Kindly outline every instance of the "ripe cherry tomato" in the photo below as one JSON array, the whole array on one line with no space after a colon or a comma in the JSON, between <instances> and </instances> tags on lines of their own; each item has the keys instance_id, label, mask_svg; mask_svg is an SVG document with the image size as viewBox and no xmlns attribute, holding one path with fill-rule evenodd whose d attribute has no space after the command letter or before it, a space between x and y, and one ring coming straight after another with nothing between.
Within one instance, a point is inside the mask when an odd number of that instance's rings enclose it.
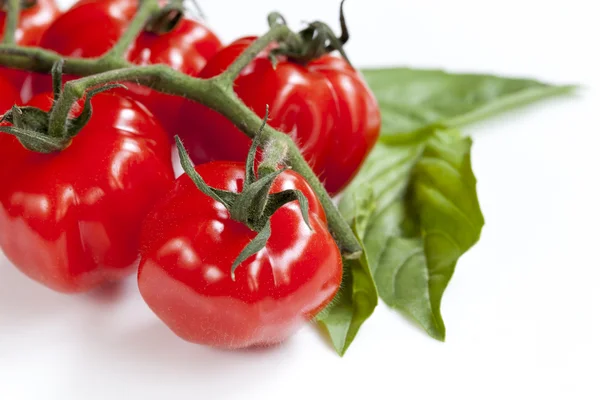
<instances>
[{"instance_id":1,"label":"ripe cherry tomato","mask_svg":"<svg viewBox=\"0 0 600 400\"><path fill-rule=\"evenodd\" d=\"M24 46L35 46L39 45L40 38L45 31L56 18L60 12L56 4L55 0L36 0L34 4L22 10L20 14L19 24L15 36L17 44ZM15 70L1 67L0 73L8 78L12 82L14 86L20 89L24 81L30 74L24 71ZM6 12L0 10L0 41L4 33L6 16ZM30 93L23 93L23 97L30 97Z\"/></svg>"},{"instance_id":2,"label":"ripe cherry tomato","mask_svg":"<svg viewBox=\"0 0 600 400\"><path fill-rule=\"evenodd\" d=\"M14 105L19 102L19 95L16 88L8 78L4 74L0 73L0 116L2 115Z\"/></svg>"},{"instance_id":3,"label":"ripe cherry tomato","mask_svg":"<svg viewBox=\"0 0 600 400\"><path fill-rule=\"evenodd\" d=\"M41 47L53 50L65 56L75 56L87 58L101 56L110 49L123 33L136 12L138 1L126 0L116 0L98 1L86 0L79 3L56 20L41 39ZM165 64L181 72L191 75L198 74L205 65L208 58L212 57L221 46L219 39L207 28L199 22L183 18L172 31L161 35L150 32L143 32L128 50L126 56L129 61L137 65ZM132 83L129 87L128 95L143 103L156 115L167 130L177 133L177 121L183 98L159 93ZM34 93L38 93L52 90L50 78L38 76L35 80L33 89Z\"/></svg>"},{"instance_id":4,"label":"ripe cherry tomato","mask_svg":"<svg viewBox=\"0 0 600 400\"><path fill-rule=\"evenodd\" d=\"M9 80L0 73L0 117L4 115L13 105L18 104L20 99L17 90ZM0 185L2 185L4 174L9 172L12 167L6 159L0 158ZM17 138L10 137L4 140L9 142L12 141L18 144ZM0 126L9 125L8 122L0 122ZM0 146L5 143L0 137ZM1 132L0 135L4 135Z\"/></svg>"},{"instance_id":5,"label":"ripe cherry tomato","mask_svg":"<svg viewBox=\"0 0 600 400\"><path fill-rule=\"evenodd\" d=\"M341 58L327 55L303 65L292 62L280 57L275 70L268 58L268 52L264 52L245 68L235 82L234 89L241 99L260 116L264 118L265 106L270 105L270 125L290 135L300 147L305 157L322 180L330 193L336 193L343 189L356 173L378 137L381 121L379 109L375 98L358 72ZM197 164L213 160L244 160L251 141L224 117L206 107L187 101L182 110L182 116L187 122L179 134L190 149L192 158ZM217 75L228 67L256 38L250 37L241 39L224 48L211 59L199 76L206 78Z\"/></svg>"},{"instance_id":6,"label":"ripe cherry tomato","mask_svg":"<svg viewBox=\"0 0 600 400\"><path fill-rule=\"evenodd\" d=\"M315 194L303 178L294 172L286 171L278 177L271 189L271 194L293 188L302 191L308 200L311 231L304 221L297 201L285 205L274 213L271 220L272 234L264 248L241 264L235 271L235 281L231 275L231 268L237 256L256 234L243 224L233 220L224 206L199 191L187 175L183 175L177 180L174 188L157 204L144 223L142 241L142 258L137 277L141 294L152 310L180 337L192 342L226 348L237 348L278 343L290 336L302 322L312 318L333 298L341 282L342 266L340 252L328 231L324 211ZM233 162L214 162L197 166L196 170L211 187L240 193L244 180L244 164Z\"/></svg>"},{"instance_id":7,"label":"ripe cherry tomato","mask_svg":"<svg viewBox=\"0 0 600 400\"><path fill-rule=\"evenodd\" d=\"M136 102L113 94L99 94L91 100L95 111L90 121L73 139L69 147L58 153L44 154L28 151L12 136L0 133L0 159L12 167L10 173L5 175L0 186L0 245L5 254L19 269L30 277L57 291L68 292L84 291L108 281L116 280L130 273L138 255L142 220L158 197L164 194L172 184L173 177L168 136L147 110ZM48 93L34 97L29 104L46 110L50 108L52 95Z\"/></svg>"}]
</instances>

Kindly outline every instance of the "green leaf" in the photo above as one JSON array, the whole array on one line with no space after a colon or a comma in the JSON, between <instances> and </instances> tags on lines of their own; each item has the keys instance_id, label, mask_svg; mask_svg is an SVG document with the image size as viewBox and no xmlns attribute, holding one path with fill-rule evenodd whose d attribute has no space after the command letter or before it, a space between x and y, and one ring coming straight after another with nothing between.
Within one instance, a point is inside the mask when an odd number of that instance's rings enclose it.
<instances>
[{"instance_id":1,"label":"green leaf","mask_svg":"<svg viewBox=\"0 0 600 400\"><path fill-rule=\"evenodd\" d=\"M440 310L442 295L453 274L458 259L478 240L484 222L477 198L476 181L471 168L470 157L471 139L460 137L459 132L436 129L427 133L423 130L418 141L408 142L401 146L379 145L357 178L358 182L369 181L375 189L376 210L369 219L364 236L364 244L380 297L390 306L412 317L434 338L444 341L445 329ZM352 186L346 196L360 189L360 185Z\"/></svg>"},{"instance_id":2,"label":"green leaf","mask_svg":"<svg viewBox=\"0 0 600 400\"><path fill-rule=\"evenodd\" d=\"M378 302L377 290L369 266L367 252L364 251L359 259L351 260L344 260L344 274L342 284L335 298L327 308L317 316L317 319L327 331L338 354L342 357L356 336L361 326L372 314ZM351 201L352 207L348 205L344 209L351 211L346 215L359 240L363 237L371 214L374 210L373 192L367 189L353 195Z\"/></svg>"},{"instance_id":3,"label":"green leaf","mask_svg":"<svg viewBox=\"0 0 600 400\"><path fill-rule=\"evenodd\" d=\"M372 298L375 291L370 285L371 279L366 269L370 269L380 296L387 304L414 319L434 338L445 340L445 327L440 311L442 296L452 276L459 257L478 241L484 222L477 198L476 185L470 162L471 140L460 137L453 129L537 100L573 91L574 86L556 86L529 79L519 79L471 74L452 74L437 70L415 70L407 68L362 70L368 84L376 95L382 111L382 136L356 178L344 192L339 205L340 210L362 241L365 253L360 260L345 261L344 279L338 296L318 318L328 331L338 352L343 354L377 303ZM367 296L362 300L360 287Z\"/></svg>"},{"instance_id":4,"label":"green leaf","mask_svg":"<svg viewBox=\"0 0 600 400\"><path fill-rule=\"evenodd\" d=\"M392 68L388 69L367 69L361 71L378 100L382 113L382 132L381 141L388 143L395 142L401 135L434 127L456 128L483 119L492 115L548 97L571 92L576 86L556 86L529 79L521 79L473 74L453 74L438 70L418 70L406 68Z\"/></svg>"}]
</instances>

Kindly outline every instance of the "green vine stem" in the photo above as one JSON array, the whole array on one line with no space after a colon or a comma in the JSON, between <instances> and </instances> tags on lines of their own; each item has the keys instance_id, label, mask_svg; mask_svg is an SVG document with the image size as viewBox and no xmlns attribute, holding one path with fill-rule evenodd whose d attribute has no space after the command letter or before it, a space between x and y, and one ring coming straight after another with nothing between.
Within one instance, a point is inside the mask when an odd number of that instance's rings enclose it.
<instances>
[{"instance_id":1,"label":"green vine stem","mask_svg":"<svg viewBox=\"0 0 600 400\"><path fill-rule=\"evenodd\" d=\"M263 159L258 168L258 175L264 175L270 173L278 169L287 160L288 154L288 149L286 144L282 142L278 141L272 141L270 142L266 142L263 146Z\"/></svg>"},{"instance_id":2,"label":"green vine stem","mask_svg":"<svg viewBox=\"0 0 600 400\"><path fill-rule=\"evenodd\" d=\"M160 11L160 7L156 1L146 1L142 0L134 17L125 32L121 36L117 42L106 54L101 57L101 60L116 58L123 58L125 53L131 44L137 37L154 15L155 15Z\"/></svg>"},{"instance_id":3,"label":"green vine stem","mask_svg":"<svg viewBox=\"0 0 600 400\"><path fill-rule=\"evenodd\" d=\"M5 24L4 34L2 42L4 44L10 45L14 45L16 38L15 36L18 25L21 8L21 0L5 0L7 7L8 12L6 17Z\"/></svg>"},{"instance_id":4,"label":"green vine stem","mask_svg":"<svg viewBox=\"0 0 600 400\"><path fill-rule=\"evenodd\" d=\"M121 58L111 56L97 59L85 59L70 57L63 57L54 52L37 48L27 48L4 44L0 46L0 64L9 67L39 72L49 73L56 62L64 59L63 73L82 76L83 78L66 83L62 94L55 104L49 120L49 136L58 135L64 129L69 113L76 102L91 88L115 82L128 81L143 85L164 93L182 96L202 104L223 115L249 137L253 138L260 128L263 121L236 96L233 90L233 82L238 73L261 51L272 42L294 38L296 34L284 25L277 25L257 40L224 72L219 76L209 79L194 78L174 70L164 65L134 66ZM304 177L313 189L322 203L327 215L329 227L343 255L347 258L356 258L361 254L362 248L352 231L339 212L332 200L292 139L287 135L267 125L262 134L265 142L270 142L287 149L287 162L293 169ZM142 0L141 8L152 10L146 3L158 4L156 0ZM141 23L142 17L133 20ZM11 7L9 14L16 11Z\"/></svg>"},{"instance_id":5,"label":"green vine stem","mask_svg":"<svg viewBox=\"0 0 600 400\"><path fill-rule=\"evenodd\" d=\"M216 78L222 85L232 86L235 79L240 74L244 67L248 65L253 59L271 43L277 41L287 41L289 40L300 41L300 39L295 32L291 31L286 25L281 24L272 26L270 30L264 35L260 37L251 44L229 67L229 68Z\"/></svg>"}]
</instances>

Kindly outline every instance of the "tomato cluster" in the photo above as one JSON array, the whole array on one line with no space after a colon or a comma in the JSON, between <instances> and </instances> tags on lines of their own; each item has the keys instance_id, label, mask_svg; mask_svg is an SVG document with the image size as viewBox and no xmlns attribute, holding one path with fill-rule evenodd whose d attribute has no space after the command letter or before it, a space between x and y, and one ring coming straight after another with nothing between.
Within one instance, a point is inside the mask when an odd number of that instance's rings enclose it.
<instances>
[{"instance_id":1,"label":"tomato cluster","mask_svg":"<svg viewBox=\"0 0 600 400\"><path fill-rule=\"evenodd\" d=\"M258 236L256 229L233 217L225 205L204 193L187 173L175 180L171 159L172 137L180 134L201 178L213 189L240 195L250 183L244 162L252 142L229 121L208 108L181 98L156 92L141 85L127 84L127 90L115 89L91 97L93 113L87 124L60 151L37 152L21 137L0 133L0 248L12 263L28 276L54 290L68 293L86 291L138 271L139 290L150 307L176 334L189 341L229 348L278 343L290 335L302 321L312 318L332 300L342 280L341 255L327 227L327 220L319 199L301 175L285 170L273 180L269 194L295 193L307 201L306 211L297 200L284 203L270 217L271 235L263 248L243 261L232 277L231 267L239 253ZM279 53L275 68L268 53L278 46L274 43L241 72L233 87L242 101L263 118L267 104L271 108L269 124L292 137L331 195L339 192L348 184L375 143L381 123L377 102L358 72L343 58L325 54L303 63ZM43 47L65 56L88 58L104 56L119 39L136 13L138 0L81 0L61 15L53 0L39 0L23 11L16 37L19 45ZM135 65L164 64L190 76L208 78L222 73L256 38L244 37L223 48L217 36L200 22L184 17L166 32L143 31L125 51L124 57ZM21 105L49 113L53 105L52 78L48 75L0 69L0 114L7 113L0 126L24 130L11 107ZM71 118L85 113L81 102ZM4 25L4 15L0 10L0 33ZM64 75L62 82L78 78Z\"/></svg>"},{"instance_id":2,"label":"tomato cluster","mask_svg":"<svg viewBox=\"0 0 600 400\"><path fill-rule=\"evenodd\" d=\"M342 190L354 176L378 137L381 122L377 102L359 74L342 58L326 55L302 65L280 56L275 69L266 50L243 70L235 82L234 88L239 97L260 116L264 118L265 104L270 105L270 125L291 135L330 193L335 194ZM179 133L191 147L191 157L199 163L215 160L244 160L250 146L250 140L224 117L205 107L188 101L183 109L184 115L195 115ZM199 76L206 78L212 77L224 71L256 38L247 36L234 42L212 57ZM219 136L197 134L204 131L219 132Z\"/></svg>"}]
</instances>

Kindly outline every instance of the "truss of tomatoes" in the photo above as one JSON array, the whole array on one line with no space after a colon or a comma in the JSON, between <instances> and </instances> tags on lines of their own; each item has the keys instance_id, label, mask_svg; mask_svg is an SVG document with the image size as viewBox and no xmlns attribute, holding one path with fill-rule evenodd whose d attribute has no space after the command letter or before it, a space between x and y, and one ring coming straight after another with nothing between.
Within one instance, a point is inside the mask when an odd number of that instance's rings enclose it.
<instances>
[{"instance_id":1,"label":"truss of tomatoes","mask_svg":"<svg viewBox=\"0 0 600 400\"><path fill-rule=\"evenodd\" d=\"M318 198L302 176L290 170L276 170L269 176L255 176L252 142L222 116L198 104L129 83L128 90L116 89L88 98L93 114L90 120L60 151L38 152L29 143L5 132L34 127L14 116L20 105L48 113L52 106L52 77L2 68L0 72L0 112L8 116L0 124L0 186L0 247L9 260L28 277L54 290L67 293L88 291L136 272L140 291L150 308L179 336L191 342L227 348L238 348L279 343L322 310L334 297L342 280L342 257L327 228L327 219ZM353 178L377 139L381 123L378 105L359 73L343 58L325 54L303 64L280 53L274 69L269 54L274 44L244 69L234 84L237 95L262 118L270 104L269 124L291 136L331 195L340 192ZM18 36L20 45L45 47L66 56L97 57L107 52L123 33L136 10L137 0L81 0L61 15L53 0L38 0L22 12ZM166 33L143 32L126 51L126 59L137 65L162 63L192 76L209 78L225 70L256 38L247 36L223 48L217 36L201 23L184 17ZM232 210L251 186L268 183L263 200L270 212L258 220L239 219ZM171 161L172 138L179 133L191 157L178 142L186 173L175 180ZM264 245L239 258L252 244L261 240ZM4 24L4 15L0 10L0 33ZM77 78L64 75L63 81Z\"/></svg>"}]
</instances>

